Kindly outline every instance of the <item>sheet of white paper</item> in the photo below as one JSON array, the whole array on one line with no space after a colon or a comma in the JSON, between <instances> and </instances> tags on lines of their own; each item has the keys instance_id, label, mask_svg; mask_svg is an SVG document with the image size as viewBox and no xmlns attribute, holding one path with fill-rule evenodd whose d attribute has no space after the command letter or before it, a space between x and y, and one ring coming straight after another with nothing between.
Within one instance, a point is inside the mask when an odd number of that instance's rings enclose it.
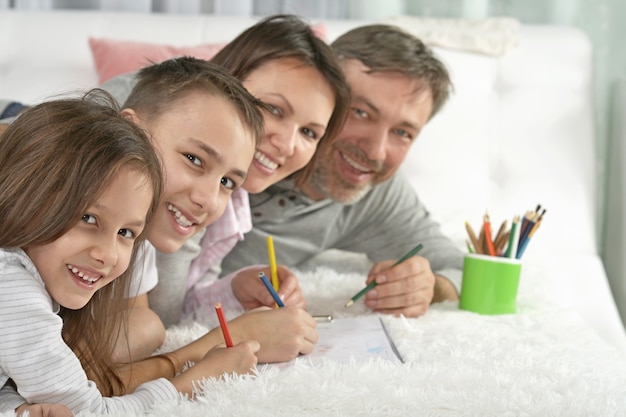
<instances>
[{"instance_id":1,"label":"sheet of white paper","mask_svg":"<svg viewBox=\"0 0 626 417\"><path fill-rule=\"evenodd\" d=\"M402 362L385 330L382 322L378 316L372 315L365 316L336 319L329 323L318 323L317 329L320 337L314 348L313 352L309 355L313 360L321 357L337 361L344 362L352 358L359 360L365 360L371 358L379 358L397 362Z\"/></svg>"},{"instance_id":2,"label":"sheet of white paper","mask_svg":"<svg viewBox=\"0 0 626 417\"><path fill-rule=\"evenodd\" d=\"M318 363L327 360L342 362L347 362L352 358L359 361L377 358L399 363L403 361L388 335L380 318L375 315L364 316L335 319L331 322L318 323L319 340L310 354L301 356L297 360L304 362ZM294 361L276 365L280 367L288 366Z\"/></svg>"}]
</instances>

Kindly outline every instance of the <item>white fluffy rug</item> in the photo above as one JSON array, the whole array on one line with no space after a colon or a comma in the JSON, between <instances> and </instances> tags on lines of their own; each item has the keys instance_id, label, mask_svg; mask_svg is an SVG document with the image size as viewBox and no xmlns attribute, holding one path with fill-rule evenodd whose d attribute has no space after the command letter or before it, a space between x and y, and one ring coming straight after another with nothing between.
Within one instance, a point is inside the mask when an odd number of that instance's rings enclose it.
<instances>
[{"instance_id":1,"label":"white fluffy rug","mask_svg":"<svg viewBox=\"0 0 626 417\"><path fill-rule=\"evenodd\" d=\"M505 316L483 316L459 310L456 303L434 304L425 316L415 319L385 317L384 321L406 363L395 364L381 360L341 363L328 362L313 366L302 357L294 366L283 368L261 366L255 376L231 377L224 380L206 380L202 386L203 393L196 402L182 400L174 404L158 404L148 415L157 416L455 416L626 416L626 356L601 339L575 315L548 303L545 294L553 294L540 273L529 269L522 274L518 314ZM319 268L314 272L300 273L301 280L311 311L318 314L332 314L337 317L367 313L361 301L347 310L342 305L364 285L363 273L339 273L327 268ZM196 323L169 329L165 348L173 348L201 334L207 328Z\"/></svg>"}]
</instances>

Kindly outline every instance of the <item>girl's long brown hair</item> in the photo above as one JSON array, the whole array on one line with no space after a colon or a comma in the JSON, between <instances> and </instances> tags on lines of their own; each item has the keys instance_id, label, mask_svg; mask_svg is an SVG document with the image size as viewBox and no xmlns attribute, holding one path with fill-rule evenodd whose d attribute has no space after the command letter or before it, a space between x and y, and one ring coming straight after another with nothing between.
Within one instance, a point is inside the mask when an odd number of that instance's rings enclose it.
<instances>
[{"instance_id":1,"label":"girl's long brown hair","mask_svg":"<svg viewBox=\"0 0 626 417\"><path fill-rule=\"evenodd\" d=\"M148 222L159 204L163 183L160 162L145 132L121 116L109 95L100 90L93 90L80 98L67 98L48 101L26 110L17 119L0 137L0 248L22 248L47 244L59 238L78 222L88 207L93 204L121 169L129 168L146 177L153 191L153 199L146 218ZM63 337L79 358L89 378L94 380L104 396L122 394L123 387L111 359L117 336L124 325L122 318L127 305L127 290L138 245L144 236L138 236L129 268L111 284L101 288L81 310L62 309L61 314L64 320Z\"/></svg>"}]
</instances>

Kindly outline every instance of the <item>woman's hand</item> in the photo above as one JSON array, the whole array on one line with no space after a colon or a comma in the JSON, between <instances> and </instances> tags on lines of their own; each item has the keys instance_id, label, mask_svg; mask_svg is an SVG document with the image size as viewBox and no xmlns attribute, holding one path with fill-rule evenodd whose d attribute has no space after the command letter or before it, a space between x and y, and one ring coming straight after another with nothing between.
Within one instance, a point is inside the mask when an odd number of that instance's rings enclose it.
<instances>
[{"instance_id":1,"label":"woman's hand","mask_svg":"<svg viewBox=\"0 0 626 417\"><path fill-rule=\"evenodd\" d=\"M262 271L271 279L269 266L262 268L246 268L235 275L231 283L232 289L234 294L243 307L247 310L263 306L274 307L274 301L262 282L259 277L259 272ZM306 308L306 303L297 278L286 266L278 265L277 269L278 273L279 287L278 294L285 305Z\"/></svg>"}]
</instances>

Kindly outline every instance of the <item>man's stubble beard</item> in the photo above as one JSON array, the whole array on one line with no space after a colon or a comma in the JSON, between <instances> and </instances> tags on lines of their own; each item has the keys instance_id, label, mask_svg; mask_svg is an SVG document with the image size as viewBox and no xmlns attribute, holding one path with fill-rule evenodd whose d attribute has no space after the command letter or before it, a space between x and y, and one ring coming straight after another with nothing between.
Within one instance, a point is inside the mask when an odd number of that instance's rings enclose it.
<instances>
[{"instance_id":1,"label":"man's stubble beard","mask_svg":"<svg viewBox=\"0 0 626 417\"><path fill-rule=\"evenodd\" d=\"M361 199L372 189L373 185L369 182L365 184L357 186L346 181L337 173L333 173L333 169L324 164L332 160L320 161L312 173L308 181L308 185L317 193L338 203L346 205L350 205L356 203Z\"/></svg>"}]
</instances>

